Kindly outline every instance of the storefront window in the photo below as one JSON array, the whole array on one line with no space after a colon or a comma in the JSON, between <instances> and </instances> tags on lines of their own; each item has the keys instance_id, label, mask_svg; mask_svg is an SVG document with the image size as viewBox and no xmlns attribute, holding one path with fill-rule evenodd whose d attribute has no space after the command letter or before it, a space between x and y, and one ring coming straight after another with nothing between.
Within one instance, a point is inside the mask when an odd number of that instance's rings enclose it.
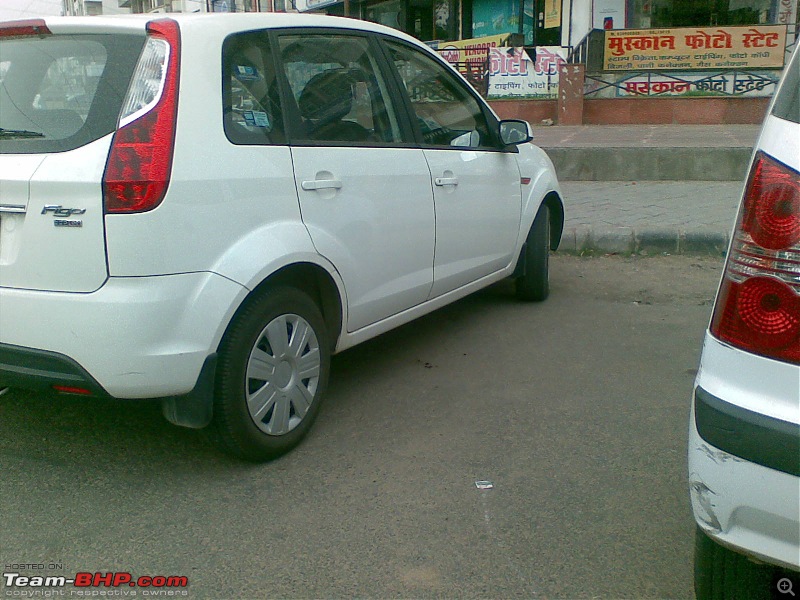
<instances>
[{"instance_id":1,"label":"storefront window","mask_svg":"<svg viewBox=\"0 0 800 600\"><path fill-rule=\"evenodd\" d=\"M471 37L476 38L501 34L520 32L519 16L520 12L520 0L474 0L472 4L472 28ZM525 44L533 44L533 15L534 11L533 0L524 0L524 6L523 32L525 36ZM544 13L542 8L542 21L544 18Z\"/></svg>"},{"instance_id":2,"label":"storefront window","mask_svg":"<svg viewBox=\"0 0 800 600\"><path fill-rule=\"evenodd\" d=\"M628 0L629 28L652 28L687 27L764 24L778 22L776 2L771 0Z\"/></svg>"},{"instance_id":3,"label":"storefront window","mask_svg":"<svg viewBox=\"0 0 800 600\"><path fill-rule=\"evenodd\" d=\"M457 39L458 35L457 26L457 6L455 0L434 0L434 38L440 40L452 40Z\"/></svg>"},{"instance_id":4,"label":"storefront window","mask_svg":"<svg viewBox=\"0 0 800 600\"><path fill-rule=\"evenodd\" d=\"M389 0L387 1L378 3L367 7L365 11L365 20L395 28L406 32L406 20L403 0Z\"/></svg>"},{"instance_id":5,"label":"storefront window","mask_svg":"<svg viewBox=\"0 0 800 600\"><path fill-rule=\"evenodd\" d=\"M406 31L418 39L426 41L434 39L434 21L433 4L431 0L409 0L406 26L409 28Z\"/></svg>"}]
</instances>

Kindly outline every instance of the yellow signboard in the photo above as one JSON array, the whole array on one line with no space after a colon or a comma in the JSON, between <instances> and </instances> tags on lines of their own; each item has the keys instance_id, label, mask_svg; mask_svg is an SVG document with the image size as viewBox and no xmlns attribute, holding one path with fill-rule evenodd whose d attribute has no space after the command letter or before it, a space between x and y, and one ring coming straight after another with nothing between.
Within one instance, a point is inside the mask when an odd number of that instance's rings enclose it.
<instances>
[{"instance_id":1,"label":"yellow signboard","mask_svg":"<svg viewBox=\"0 0 800 600\"><path fill-rule=\"evenodd\" d=\"M561 16L562 0L545 0L544 21L544 28L548 29L562 26L561 25Z\"/></svg>"},{"instance_id":2,"label":"yellow signboard","mask_svg":"<svg viewBox=\"0 0 800 600\"><path fill-rule=\"evenodd\" d=\"M703 69L783 68L786 39L786 25L758 25L756 26L631 30L610 30L605 32L604 70L610 71L682 70Z\"/></svg>"},{"instance_id":3,"label":"yellow signboard","mask_svg":"<svg viewBox=\"0 0 800 600\"><path fill-rule=\"evenodd\" d=\"M486 62L488 57L489 49L497 47L505 47L511 34L500 34L491 36L446 42L438 47L439 53L450 63Z\"/></svg>"}]
</instances>

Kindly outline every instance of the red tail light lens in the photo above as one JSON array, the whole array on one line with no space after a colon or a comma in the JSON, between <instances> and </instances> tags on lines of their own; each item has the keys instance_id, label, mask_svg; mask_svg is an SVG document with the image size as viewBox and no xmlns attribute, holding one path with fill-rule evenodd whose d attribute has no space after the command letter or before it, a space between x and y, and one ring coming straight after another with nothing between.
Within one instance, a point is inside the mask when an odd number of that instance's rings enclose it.
<instances>
[{"instance_id":1,"label":"red tail light lens","mask_svg":"<svg viewBox=\"0 0 800 600\"><path fill-rule=\"evenodd\" d=\"M710 333L729 344L763 356L800 364L800 174L759 151L756 157L746 188L741 211L717 300Z\"/></svg>"},{"instance_id":2,"label":"red tail light lens","mask_svg":"<svg viewBox=\"0 0 800 600\"><path fill-rule=\"evenodd\" d=\"M752 236L754 242L763 248L777 250L788 248L800 242L800 195L796 175L793 179L791 171L762 154L755 164L751 174L744 206L743 229Z\"/></svg>"},{"instance_id":3,"label":"red tail light lens","mask_svg":"<svg viewBox=\"0 0 800 600\"><path fill-rule=\"evenodd\" d=\"M162 43L162 63L143 57L150 48L146 45L125 103L123 123L129 118L134 119L122 126L114 136L103 180L105 209L107 213L133 213L149 211L157 207L165 196L169 183L173 157L179 76L180 36L178 24L170 19L150 21L147 27L148 35L155 44ZM161 85L160 94L154 104L147 104L137 111L135 103L143 83L140 79L151 77L145 84L155 82ZM157 72L155 78L146 71L162 68L164 73ZM133 109L127 109L133 104Z\"/></svg>"}]
</instances>

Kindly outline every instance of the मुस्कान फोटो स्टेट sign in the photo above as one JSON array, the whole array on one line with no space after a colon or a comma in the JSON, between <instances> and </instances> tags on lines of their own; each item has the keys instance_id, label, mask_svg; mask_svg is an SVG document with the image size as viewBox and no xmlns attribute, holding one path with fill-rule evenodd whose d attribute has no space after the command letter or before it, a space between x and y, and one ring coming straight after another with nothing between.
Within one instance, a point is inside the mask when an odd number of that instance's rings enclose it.
<instances>
[{"instance_id":1,"label":"\u092e\u0941\u0938\u094d\u0915\u093e\u0928 \u092b\u094b\u091f\u094b \u0938\u094d\u091f\u0947\u091f sign","mask_svg":"<svg viewBox=\"0 0 800 600\"><path fill-rule=\"evenodd\" d=\"M681 70L704 69L783 68L787 29L785 25L759 25L758 26L687 28L631 30L610 30L605 32L603 71Z\"/></svg>"}]
</instances>

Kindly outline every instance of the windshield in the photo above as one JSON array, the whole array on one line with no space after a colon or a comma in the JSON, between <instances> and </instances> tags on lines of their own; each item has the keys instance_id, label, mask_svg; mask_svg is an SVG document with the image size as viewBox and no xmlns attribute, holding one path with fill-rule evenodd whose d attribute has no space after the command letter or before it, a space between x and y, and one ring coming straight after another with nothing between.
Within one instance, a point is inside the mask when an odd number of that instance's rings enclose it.
<instances>
[{"instance_id":1,"label":"windshield","mask_svg":"<svg viewBox=\"0 0 800 600\"><path fill-rule=\"evenodd\" d=\"M100 138L114 131L122 102L145 37L128 35L52 35L48 36L0 39L0 153L43 153L70 150Z\"/></svg>"}]
</instances>

